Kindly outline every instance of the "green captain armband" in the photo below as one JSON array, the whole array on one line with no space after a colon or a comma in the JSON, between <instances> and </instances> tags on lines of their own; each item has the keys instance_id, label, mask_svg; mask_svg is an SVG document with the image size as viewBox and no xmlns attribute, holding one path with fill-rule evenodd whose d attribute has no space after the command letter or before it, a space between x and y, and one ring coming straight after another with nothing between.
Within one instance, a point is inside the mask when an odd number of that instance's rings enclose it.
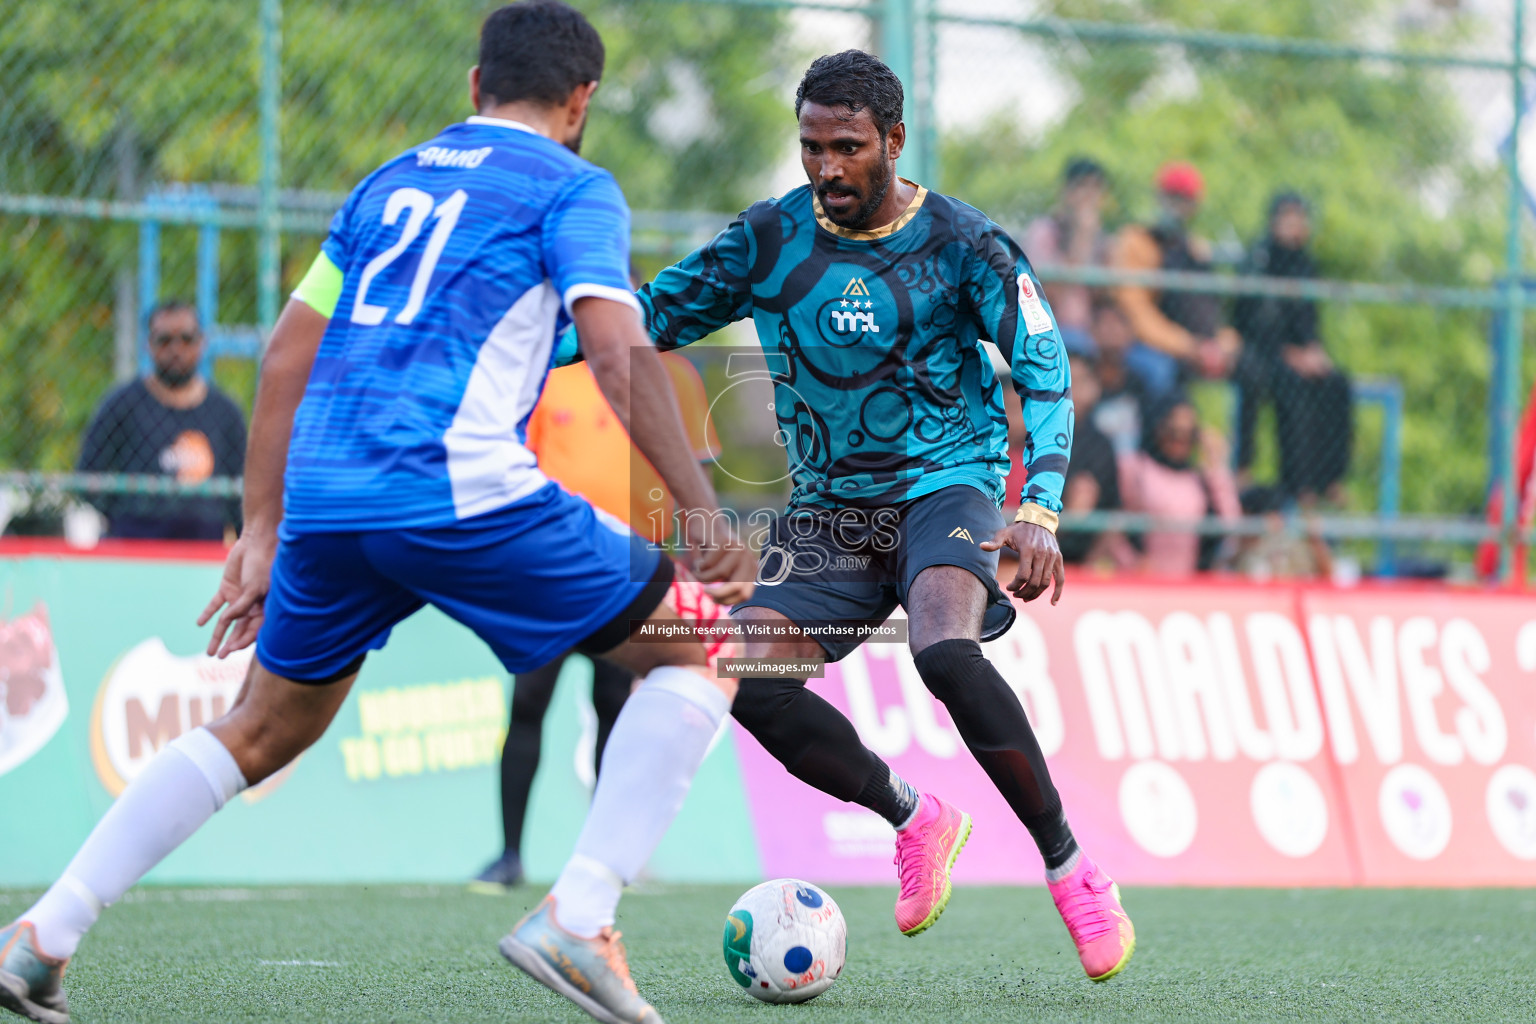
<instances>
[{"instance_id":1,"label":"green captain armband","mask_svg":"<svg viewBox=\"0 0 1536 1024\"><path fill-rule=\"evenodd\" d=\"M342 290L344 279L343 273L322 250L302 280L292 293L292 297L301 301L329 319L333 316Z\"/></svg>"}]
</instances>

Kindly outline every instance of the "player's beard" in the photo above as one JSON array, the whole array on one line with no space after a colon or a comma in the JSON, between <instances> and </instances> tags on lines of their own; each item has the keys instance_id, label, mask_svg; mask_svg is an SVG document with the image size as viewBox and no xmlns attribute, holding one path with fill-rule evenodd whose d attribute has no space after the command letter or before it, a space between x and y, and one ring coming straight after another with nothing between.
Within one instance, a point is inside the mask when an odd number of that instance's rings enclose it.
<instances>
[{"instance_id":1,"label":"player's beard","mask_svg":"<svg viewBox=\"0 0 1536 1024\"><path fill-rule=\"evenodd\" d=\"M574 137L566 139L564 143L572 152L579 155L582 143L586 121L586 115L583 115L581 122L577 127Z\"/></svg>"},{"instance_id":2,"label":"player's beard","mask_svg":"<svg viewBox=\"0 0 1536 1024\"><path fill-rule=\"evenodd\" d=\"M840 216L831 212L823 201L823 211L829 220L841 227L853 229L864 229L886 198L894 177L890 164L885 158L885 143L882 139L881 153L882 157L874 178L870 181L867 191L858 189L846 183L841 183L836 187L841 191L850 191L862 199L851 215ZM825 199L821 194L830 188L827 184L817 187L818 195Z\"/></svg>"}]
</instances>

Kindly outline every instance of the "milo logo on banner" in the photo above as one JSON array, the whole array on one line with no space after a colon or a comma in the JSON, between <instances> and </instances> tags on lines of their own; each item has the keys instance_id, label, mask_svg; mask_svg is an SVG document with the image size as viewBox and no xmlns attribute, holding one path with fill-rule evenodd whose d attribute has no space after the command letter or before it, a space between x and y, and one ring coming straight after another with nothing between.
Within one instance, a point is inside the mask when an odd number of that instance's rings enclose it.
<instances>
[{"instance_id":1,"label":"milo logo on banner","mask_svg":"<svg viewBox=\"0 0 1536 1024\"><path fill-rule=\"evenodd\" d=\"M246 675L253 652L249 648L221 660L202 655L182 657L172 654L157 636L140 643L121 656L109 670L97 694L91 721L91 749L94 766L104 787L115 796L149 763L156 753L182 733L218 719L233 702Z\"/></svg>"},{"instance_id":2,"label":"milo logo on banner","mask_svg":"<svg viewBox=\"0 0 1536 1024\"><path fill-rule=\"evenodd\" d=\"M26 614L10 621L0 620L0 776L26 761L50 740L68 716L68 704L58 658L45 606L39 602Z\"/></svg>"}]
</instances>

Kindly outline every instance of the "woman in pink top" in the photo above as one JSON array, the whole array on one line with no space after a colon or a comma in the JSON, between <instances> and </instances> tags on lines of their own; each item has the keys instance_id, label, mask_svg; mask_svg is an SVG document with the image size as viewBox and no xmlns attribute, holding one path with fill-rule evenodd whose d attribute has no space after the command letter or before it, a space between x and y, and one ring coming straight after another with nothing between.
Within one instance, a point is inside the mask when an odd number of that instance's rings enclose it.
<instances>
[{"instance_id":1,"label":"woman in pink top","mask_svg":"<svg viewBox=\"0 0 1536 1024\"><path fill-rule=\"evenodd\" d=\"M1241 512L1225 440L1217 431L1200 429L1195 409L1185 396L1173 394L1154 404L1145 415L1142 449L1121 456L1119 464L1122 505L1125 511L1144 513L1159 519L1197 521L1211 514L1225 520L1237 520ZM1202 536L1191 531L1150 531L1142 537L1141 571L1161 576L1184 576L1194 573L1199 565Z\"/></svg>"}]
</instances>

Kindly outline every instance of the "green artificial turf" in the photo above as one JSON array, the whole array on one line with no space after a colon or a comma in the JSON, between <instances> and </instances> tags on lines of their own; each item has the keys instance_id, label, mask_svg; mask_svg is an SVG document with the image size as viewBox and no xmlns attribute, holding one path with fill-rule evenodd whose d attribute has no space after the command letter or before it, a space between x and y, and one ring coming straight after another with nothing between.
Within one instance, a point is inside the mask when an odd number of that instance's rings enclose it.
<instances>
[{"instance_id":1,"label":"green artificial turf","mask_svg":"<svg viewBox=\"0 0 1536 1024\"><path fill-rule=\"evenodd\" d=\"M825 995L800 1006L768 1006L749 999L728 978L719 949L723 917L742 887L665 887L628 894L619 914L637 983L670 1022L864 1021L891 1024L972 1021L1536 1021L1536 890L1466 891L1132 889L1123 894L1138 931L1138 950L1125 973L1103 985L1088 983L1044 889L961 888L935 928L911 940L896 933L891 916L892 890L848 888L832 890L849 920L849 957L843 976ZM107 912L71 964L66 979L76 1022L244 1021L451 1022L584 1021L584 1016L509 967L496 953L496 940L542 893L534 888L492 898L448 887L321 887L288 889L141 889ZM0 890L0 920L17 915L35 894Z\"/></svg>"}]
</instances>

